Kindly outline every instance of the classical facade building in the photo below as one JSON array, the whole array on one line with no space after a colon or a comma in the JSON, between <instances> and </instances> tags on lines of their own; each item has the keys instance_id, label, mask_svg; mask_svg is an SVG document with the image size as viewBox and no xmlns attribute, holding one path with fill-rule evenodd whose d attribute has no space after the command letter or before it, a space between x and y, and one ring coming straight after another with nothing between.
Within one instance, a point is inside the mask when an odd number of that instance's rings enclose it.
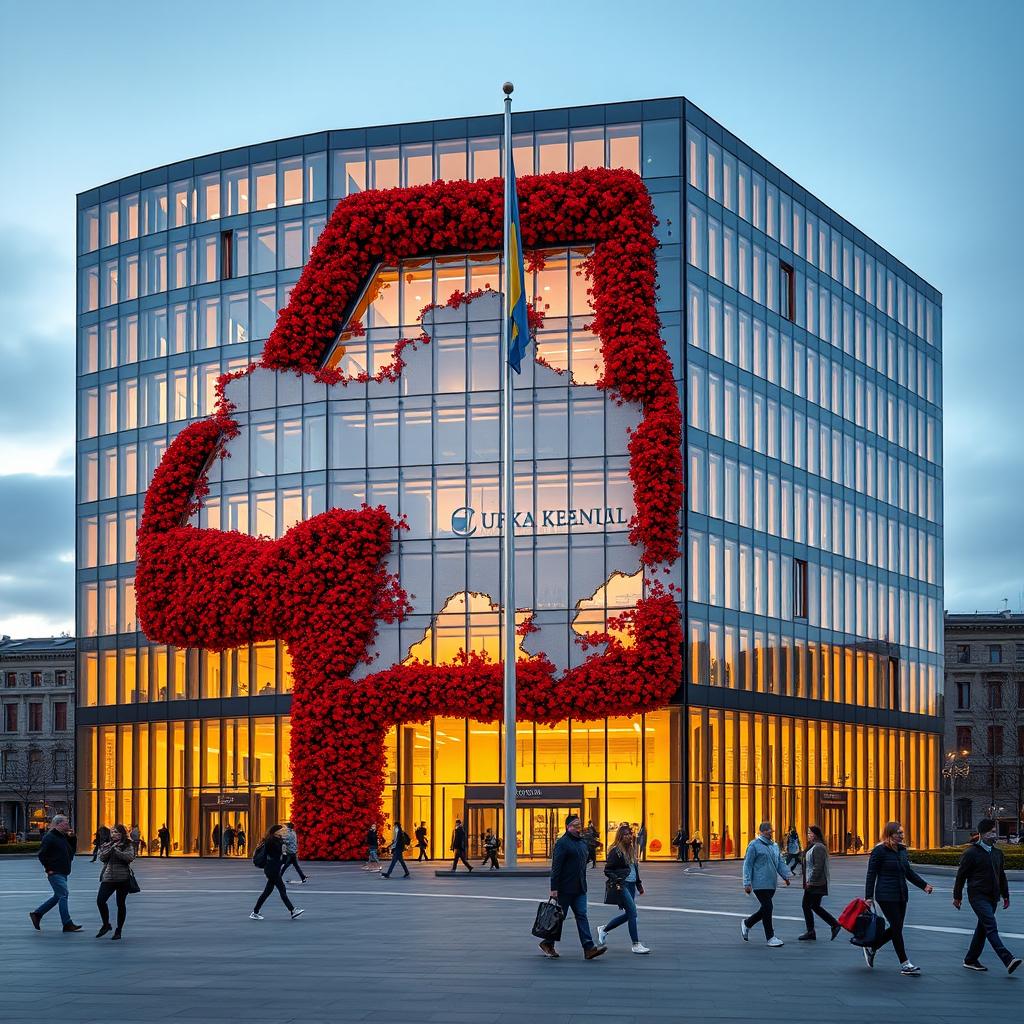
<instances>
[{"instance_id":1,"label":"classical facade building","mask_svg":"<svg viewBox=\"0 0 1024 1024\"><path fill-rule=\"evenodd\" d=\"M3 636L0 640L0 812L0 826L13 833L44 827L53 813L71 813L74 805L74 720L76 663L74 637L19 639Z\"/></svg>"},{"instance_id":2,"label":"classical facade building","mask_svg":"<svg viewBox=\"0 0 1024 1024\"><path fill-rule=\"evenodd\" d=\"M1002 613L945 613L945 695L944 806L945 838L964 840L984 815L997 819L1002 835L1019 834L1024 828L1024 614Z\"/></svg>"},{"instance_id":3,"label":"classical facade building","mask_svg":"<svg viewBox=\"0 0 1024 1024\"><path fill-rule=\"evenodd\" d=\"M328 845L362 832L370 797L387 820L427 824L434 854L443 853L455 818L501 832L502 735L491 701L462 700L450 714L399 700L464 651L498 652L498 320L484 298L451 306L453 296L500 286L490 180L501 172L501 118L488 116L317 133L199 157L116 180L78 196L78 560L80 833L103 821L137 821L149 841L166 820L175 854L221 855L227 825L251 834L302 809L318 784L354 809L323 824ZM657 700L537 708L517 724L519 808L514 829L521 857L545 857L566 809L580 810L606 837L621 820L647 823L649 856L668 857L677 827L701 836L708 857L736 856L760 820L820 824L837 853L869 846L886 818L902 818L915 846L938 841L942 674L941 295L918 275L690 102L678 98L515 113L512 132L525 235L549 239L529 267L528 296L545 318L516 389L516 503L520 521L517 605L539 631L523 637L524 658L544 653L556 677L578 679L591 652L577 641L613 629L655 579L673 583L684 658L671 679L647 680ZM353 667L348 707L321 706L318 730L296 703L318 684L293 669L294 647L267 623L233 644L209 631L140 630L136 600L138 529L154 472L181 431L215 413L217 378L231 372L231 458L214 461L194 529L276 539L327 510L382 506L409 526L392 538L387 565L411 600L409 616L380 626L373 667ZM623 372L610 309L594 321L602 213L586 205L587 168L630 170L653 206L657 300L634 324L660 322L659 348L641 361L671 378L657 396L663 426L681 408L678 449L655 457L632 439L650 400L614 402L603 371ZM630 523L665 513L637 483L636 452L670 476L681 460L687 489L679 505L680 557L661 575ZM365 749L374 785L293 772L312 742L334 758L385 699L391 702L378 775L377 737ZM404 350L405 369L389 377L397 341L418 336L428 304L447 308L431 322L431 344ZM467 184L442 190L451 236L415 206L436 180ZM149 608L200 622L192 591L178 608ZM330 244L309 255L336 210L341 218ZM568 189L558 209L543 206L552 189ZM633 672L601 677L645 688ZM265 557L240 540L239 558ZM580 232L558 232L568 216Z\"/></svg>"}]
</instances>

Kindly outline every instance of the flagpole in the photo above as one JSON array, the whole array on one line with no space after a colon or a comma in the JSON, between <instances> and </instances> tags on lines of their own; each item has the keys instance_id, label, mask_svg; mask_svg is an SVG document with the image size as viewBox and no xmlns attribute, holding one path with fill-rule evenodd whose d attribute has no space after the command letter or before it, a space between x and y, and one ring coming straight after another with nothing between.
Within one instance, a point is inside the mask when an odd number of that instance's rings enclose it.
<instances>
[{"instance_id":1,"label":"flagpole","mask_svg":"<svg viewBox=\"0 0 1024 1024\"><path fill-rule=\"evenodd\" d=\"M510 253L509 239L511 215L510 191L511 139L511 96L514 84L505 81L503 175L504 193L503 216L503 274L501 336L500 355L503 381L501 418L502 436L501 480L503 500L502 558L504 723L505 729L504 835L505 867L514 869L517 863L516 774L516 694L515 565L514 512L513 372L509 359L511 309L509 303Z\"/></svg>"}]
</instances>

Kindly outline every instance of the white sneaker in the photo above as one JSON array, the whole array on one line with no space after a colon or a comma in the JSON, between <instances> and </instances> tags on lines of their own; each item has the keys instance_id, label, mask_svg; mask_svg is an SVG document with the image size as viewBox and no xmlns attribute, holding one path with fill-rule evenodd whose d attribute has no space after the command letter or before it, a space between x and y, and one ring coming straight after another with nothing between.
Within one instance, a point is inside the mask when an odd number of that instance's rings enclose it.
<instances>
[{"instance_id":1,"label":"white sneaker","mask_svg":"<svg viewBox=\"0 0 1024 1024\"><path fill-rule=\"evenodd\" d=\"M875 957L875 951L866 946L862 948L865 961L868 968L873 968Z\"/></svg>"},{"instance_id":2,"label":"white sneaker","mask_svg":"<svg viewBox=\"0 0 1024 1024\"><path fill-rule=\"evenodd\" d=\"M254 911L248 915L250 920L255 920L260 921L264 920L264 916Z\"/></svg>"},{"instance_id":3,"label":"white sneaker","mask_svg":"<svg viewBox=\"0 0 1024 1024\"><path fill-rule=\"evenodd\" d=\"M900 974L906 976L916 976L921 974L920 968L908 961L901 966Z\"/></svg>"},{"instance_id":4,"label":"white sneaker","mask_svg":"<svg viewBox=\"0 0 1024 1024\"><path fill-rule=\"evenodd\" d=\"M648 954L652 951L642 943L638 941L632 944L632 952L635 954Z\"/></svg>"},{"instance_id":5,"label":"white sneaker","mask_svg":"<svg viewBox=\"0 0 1024 1024\"><path fill-rule=\"evenodd\" d=\"M774 936L767 941L767 946L775 948L784 946L784 942L776 936Z\"/></svg>"},{"instance_id":6,"label":"white sneaker","mask_svg":"<svg viewBox=\"0 0 1024 1024\"><path fill-rule=\"evenodd\" d=\"M607 936L607 929L603 926L599 926L597 930L598 942L597 944L602 946L606 944Z\"/></svg>"},{"instance_id":7,"label":"white sneaker","mask_svg":"<svg viewBox=\"0 0 1024 1024\"><path fill-rule=\"evenodd\" d=\"M744 941L749 941L749 933L750 929L745 922L745 920L743 920L740 925L741 935Z\"/></svg>"},{"instance_id":8,"label":"white sneaker","mask_svg":"<svg viewBox=\"0 0 1024 1024\"><path fill-rule=\"evenodd\" d=\"M304 909L296 909L291 912L291 919L296 919L305 913Z\"/></svg>"}]
</instances>

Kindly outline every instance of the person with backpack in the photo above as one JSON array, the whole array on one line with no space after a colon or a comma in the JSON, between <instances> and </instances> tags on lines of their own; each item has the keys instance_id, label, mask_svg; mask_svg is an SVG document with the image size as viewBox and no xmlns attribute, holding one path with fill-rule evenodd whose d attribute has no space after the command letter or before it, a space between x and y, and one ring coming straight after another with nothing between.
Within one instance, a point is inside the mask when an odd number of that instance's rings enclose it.
<instances>
[{"instance_id":1,"label":"person with backpack","mask_svg":"<svg viewBox=\"0 0 1024 1024\"><path fill-rule=\"evenodd\" d=\"M997 846L998 837L997 822L991 818L984 818L978 824L979 839L967 847L961 858L953 890L953 905L959 911L961 907L964 887L966 883L969 903L977 918L978 922L963 964L966 969L981 972L988 970L979 960L986 939L1011 975L1021 966L1022 958L1013 956L1003 943L997 929L996 916L997 902L1001 895L1004 911L1010 908L1010 898L1003 853Z\"/></svg>"},{"instance_id":2,"label":"person with backpack","mask_svg":"<svg viewBox=\"0 0 1024 1024\"><path fill-rule=\"evenodd\" d=\"M801 847L797 830L792 823L785 837L786 860L787 866L793 874L796 870L800 862Z\"/></svg>"},{"instance_id":3,"label":"person with backpack","mask_svg":"<svg viewBox=\"0 0 1024 1024\"><path fill-rule=\"evenodd\" d=\"M809 825L807 832L808 845L803 854L804 867L802 908L806 927L806 931L798 937L800 941L816 941L816 933L812 914L817 914L830 928L833 941L842 929L838 921L826 910L821 906L822 899L828 894L828 886L830 881L829 854L821 829L816 825Z\"/></svg>"},{"instance_id":4,"label":"person with backpack","mask_svg":"<svg viewBox=\"0 0 1024 1024\"><path fill-rule=\"evenodd\" d=\"M100 938L111 931L108 907L109 897L116 894L116 926L111 940L120 940L126 917L126 902L133 879L131 863L137 855L134 842L123 824L116 824L112 830L111 840L102 846L99 853L100 859L104 866L100 875L100 884L96 900L102 923L95 937Z\"/></svg>"},{"instance_id":5,"label":"person with backpack","mask_svg":"<svg viewBox=\"0 0 1024 1024\"><path fill-rule=\"evenodd\" d=\"M623 924L627 924L634 954L647 954L651 951L639 940L636 899L637 894L643 895L644 890L638 867L639 849L637 838L628 824L623 823L618 828L613 844L608 851L604 872L608 880L605 903L612 902L612 896L616 897L623 912L613 918L604 926L598 926L598 946L606 946L607 933Z\"/></svg>"},{"instance_id":6,"label":"person with backpack","mask_svg":"<svg viewBox=\"0 0 1024 1024\"><path fill-rule=\"evenodd\" d=\"M298 859L298 838L293 822L285 822L285 830L283 834L285 852L285 856L281 872L282 879L289 866L294 866L300 878L299 884L305 884L309 877L303 872ZM240 836L244 834L239 832Z\"/></svg>"},{"instance_id":7,"label":"person with backpack","mask_svg":"<svg viewBox=\"0 0 1024 1024\"><path fill-rule=\"evenodd\" d=\"M910 863L908 851L904 843L904 830L900 822L892 821L885 825L880 843L872 851L869 858L865 887L865 899L871 907L876 901L888 925L875 946L863 946L864 961L871 969L878 950L890 941L901 965L901 976L918 976L922 971L908 959L903 938L903 931L909 898L908 880L927 894L932 894L933 887L917 874Z\"/></svg>"},{"instance_id":8,"label":"person with backpack","mask_svg":"<svg viewBox=\"0 0 1024 1024\"><path fill-rule=\"evenodd\" d=\"M263 839L254 851L252 859L255 866L263 869L267 882L248 919L260 921L265 919L259 911L276 887L283 903L290 913L292 920L296 919L304 913L304 909L296 909L289 899L281 874L284 857L284 827L275 823L269 827Z\"/></svg>"},{"instance_id":9,"label":"person with backpack","mask_svg":"<svg viewBox=\"0 0 1024 1024\"><path fill-rule=\"evenodd\" d=\"M490 870L499 870L500 867L498 862L497 855L499 847L499 840L491 828L487 828L482 840L484 849L484 857L481 866L491 865Z\"/></svg>"},{"instance_id":10,"label":"person with backpack","mask_svg":"<svg viewBox=\"0 0 1024 1024\"><path fill-rule=\"evenodd\" d=\"M396 866L400 865L403 869L405 878L409 877L410 873L404 859L404 851L412 842L400 823L395 822L391 847L392 859L386 872L382 872L380 877L389 879Z\"/></svg>"},{"instance_id":11,"label":"person with backpack","mask_svg":"<svg viewBox=\"0 0 1024 1024\"><path fill-rule=\"evenodd\" d=\"M367 861L364 866L364 870L372 870L376 864L377 870L381 870L379 859L379 836L375 821L369 826L366 838L367 852Z\"/></svg>"},{"instance_id":12,"label":"person with backpack","mask_svg":"<svg viewBox=\"0 0 1024 1024\"><path fill-rule=\"evenodd\" d=\"M415 831L416 845L419 851L417 861L429 860L427 854L428 842L426 825L424 821L421 821L418 828Z\"/></svg>"},{"instance_id":13,"label":"person with backpack","mask_svg":"<svg viewBox=\"0 0 1024 1024\"><path fill-rule=\"evenodd\" d=\"M773 823L765 821L759 824L758 835L748 844L743 863L743 889L749 896L752 892L759 902L759 910L749 917L741 921L741 935L744 941L749 941L749 931L758 921L762 923L767 943L771 947L781 947L785 943L774 934L772 917L774 896L777 886L777 878L781 876L785 885L789 887L792 876L777 845L773 840Z\"/></svg>"}]
</instances>

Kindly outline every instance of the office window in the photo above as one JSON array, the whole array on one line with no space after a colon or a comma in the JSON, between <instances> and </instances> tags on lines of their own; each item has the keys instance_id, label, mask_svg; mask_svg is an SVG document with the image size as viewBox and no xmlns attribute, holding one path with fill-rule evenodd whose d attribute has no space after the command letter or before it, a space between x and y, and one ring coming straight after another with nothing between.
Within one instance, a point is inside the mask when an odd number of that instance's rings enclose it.
<instances>
[{"instance_id":1,"label":"office window","mask_svg":"<svg viewBox=\"0 0 1024 1024\"><path fill-rule=\"evenodd\" d=\"M956 727L956 747L958 752L966 751L971 752L973 748L972 733L972 727L968 725Z\"/></svg>"},{"instance_id":2,"label":"office window","mask_svg":"<svg viewBox=\"0 0 1024 1024\"><path fill-rule=\"evenodd\" d=\"M43 673L40 671L31 671L31 685L34 687L38 687L42 686L43 678Z\"/></svg>"},{"instance_id":3,"label":"office window","mask_svg":"<svg viewBox=\"0 0 1024 1024\"><path fill-rule=\"evenodd\" d=\"M18 705L13 703L4 705L4 728L6 732L11 733L18 731Z\"/></svg>"},{"instance_id":4,"label":"office window","mask_svg":"<svg viewBox=\"0 0 1024 1024\"><path fill-rule=\"evenodd\" d=\"M28 732L41 732L43 727L43 707L41 702L31 702L29 705L29 715Z\"/></svg>"},{"instance_id":5,"label":"office window","mask_svg":"<svg viewBox=\"0 0 1024 1024\"><path fill-rule=\"evenodd\" d=\"M1002 694L1002 683L998 681L993 681L988 683L988 693L989 697L988 706L991 709L1000 709L1003 707Z\"/></svg>"},{"instance_id":6,"label":"office window","mask_svg":"<svg viewBox=\"0 0 1024 1024\"><path fill-rule=\"evenodd\" d=\"M234 275L233 230L228 229L220 233L220 279L231 279Z\"/></svg>"},{"instance_id":7,"label":"office window","mask_svg":"<svg viewBox=\"0 0 1024 1024\"><path fill-rule=\"evenodd\" d=\"M1003 726L999 725L990 725L988 728L988 754L1000 757L1003 753Z\"/></svg>"},{"instance_id":8,"label":"office window","mask_svg":"<svg viewBox=\"0 0 1024 1024\"><path fill-rule=\"evenodd\" d=\"M964 664L970 664L970 644L958 644L956 650L956 657L957 663Z\"/></svg>"},{"instance_id":9,"label":"office window","mask_svg":"<svg viewBox=\"0 0 1024 1024\"><path fill-rule=\"evenodd\" d=\"M54 703L54 729L59 731L67 730L68 726L68 714L67 716L68 705L66 701L59 701Z\"/></svg>"},{"instance_id":10,"label":"office window","mask_svg":"<svg viewBox=\"0 0 1024 1024\"><path fill-rule=\"evenodd\" d=\"M17 672L10 671L5 673L5 686L8 688L14 688L17 684Z\"/></svg>"},{"instance_id":11,"label":"office window","mask_svg":"<svg viewBox=\"0 0 1024 1024\"><path fill-rule=\"evenodd\" d=\"M957 695L957 710L969 710L971 706L971 681L957 681L956 685Z\"/></svg>"},{"instance_id":12,"label":"office window","mask_svg":"<svg viewBox=\"0 0 1024 1024\"><path fill-rule=\"evenodd\" d=\"M988 649L989 657L988 659L990 664L1002 664L1002 649L1001 645L989 645Z\"/></svg>"},{"instance_id":13,"label":"office window","mask_svg":"<svg viewBox=\"0 0 1024 1024\"><path fill-rule=\"evenodd\" d=\"M807 582L808 565L805 559L793 558L793 617L806 619L808 615Z\"/></svg>"},{"instance_id":14,"label":"office window","mask_svg":"<svg viewBox=\"0 0 1024 1024\"><path fill-rule=\"evenodd\" d=\"M779 265L779 296L780 312L783 317L795 323L795 274L792 266L780 260Z\"/></svg>"}]
</instances>

